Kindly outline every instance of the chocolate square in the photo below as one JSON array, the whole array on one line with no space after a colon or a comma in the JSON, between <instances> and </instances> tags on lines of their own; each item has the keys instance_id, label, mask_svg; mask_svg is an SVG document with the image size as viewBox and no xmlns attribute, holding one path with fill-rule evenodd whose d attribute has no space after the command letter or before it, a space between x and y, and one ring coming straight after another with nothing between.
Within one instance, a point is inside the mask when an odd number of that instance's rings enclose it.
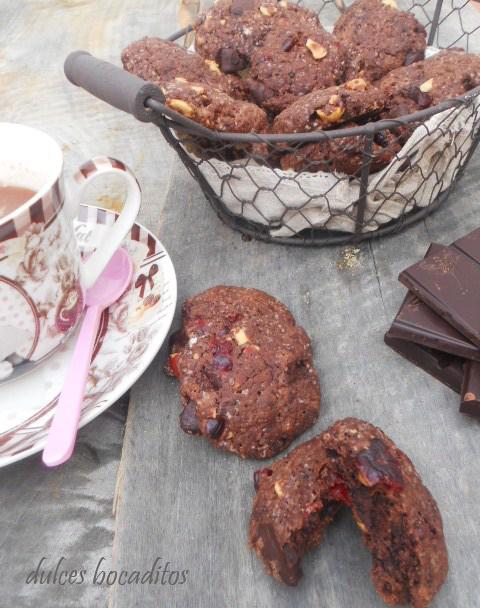
<instances>
[{"instance_id":1,"label":"chocolate square","mask_svg":"<svg viewBox=\"0 0 480 608\"><path fill-rule=\"evenodd\" d=\"M476 345L480 345L480 265L472 257L468 257L457 248L437 245L434 252L426 258L408 268L400 274L399 280L405 285L421 300Z\"/></svg>"},{"instance_id":2,"label":"chocolate square","mask_svg":"<svg viewBox=\"0 0 480 608\"><path fill-rule=\"evenodd\" d=\"M464 373L464 359L436 350L428 348L407 340L403 340L392 336L388 331L384 338L386 344L402 356L459 394L461 391Z\"/></svg>"},{"instance_id":3,"label":"chocolate square","mask_svg":"<svg viewBox=\"0 0 480 608\"><path fill-rule=\"evenodd\" d=\"M424 346L461 357L480 361L480 348L475 345L413 294L409 292L405 298L396 316L388 333L392 337L411 341ZM432 244L426 254L427 259L439 251L440 245ZM477 239L474 243L474 254L478 253L480 260L480 230L477 230Z\"/></svg>"}]
</instances>

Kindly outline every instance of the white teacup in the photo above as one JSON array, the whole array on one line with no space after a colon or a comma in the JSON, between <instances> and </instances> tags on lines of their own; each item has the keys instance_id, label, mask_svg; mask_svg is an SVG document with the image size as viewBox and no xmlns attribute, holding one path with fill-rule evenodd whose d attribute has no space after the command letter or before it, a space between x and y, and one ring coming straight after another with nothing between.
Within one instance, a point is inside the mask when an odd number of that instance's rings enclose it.
<instances>
[{"instance_id":1,"label":"white teacup","mask_svg":"<svg viewBox=\"0 0 480 608\"><path fill-rule=\"evenodd\" d=\"M130 170L121 162L107 157L94 158L83 165L75 176L78 192L75 200L65 201L63 181L63 154L58 144L48 135L38 130L18 124L0 123L0 186L15 186L33 190L36 194L7 215L0 216L0 382L12 379L31 369L60 346L77 324L84 307L84 293L96 280L133 225L140 207L141 193L137 180ZM76 242L72 219L76 214L85 185L104 173L122 174L127 183L127 197L122 211L118 219L108 232L106 239L87 261L82 261Z\"/></svg>"}]
</instances>

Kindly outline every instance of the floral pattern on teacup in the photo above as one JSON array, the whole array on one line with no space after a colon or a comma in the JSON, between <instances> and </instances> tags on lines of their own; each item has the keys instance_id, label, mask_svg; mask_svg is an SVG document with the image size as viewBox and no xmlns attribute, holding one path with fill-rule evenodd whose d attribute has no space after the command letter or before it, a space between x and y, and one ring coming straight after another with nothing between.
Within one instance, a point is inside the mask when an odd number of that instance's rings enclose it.
<instances>
[{"instance_id":1,"label":"floral pattern on teacup","mask_svg":"<svg viewBox=\"0 0 480 608\"><path fill-rule=\"evenodd\" d=\"M6 255L2 260L2 277L15 285L27 295L32 304L33 317L19 314L14 318L7 319L10 327L20 335L21 330L30 335L34 332L35 326L39 327L35 348L25 357L26 346L19 345L14 352L2 357L0 352L1 380L13 375L17 368L39 361L60 344L76 323L83 309L84 298L79 281L79 263L77 250L72 238L72 229L64 218L58 215L54 223L34 223L20 236L1 243L2 248ZM0 317L9 313L0 301Z\"/></svg>"}]
</instances>

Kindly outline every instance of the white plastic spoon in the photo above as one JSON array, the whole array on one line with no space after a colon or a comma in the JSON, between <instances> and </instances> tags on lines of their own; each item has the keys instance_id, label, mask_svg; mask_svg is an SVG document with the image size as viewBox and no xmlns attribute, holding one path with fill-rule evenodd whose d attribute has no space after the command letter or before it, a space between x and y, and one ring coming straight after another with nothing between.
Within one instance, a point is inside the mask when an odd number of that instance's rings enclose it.
<instances>
[{"instance_id":1,"label":"white plastic spoon","mask_svg":"<svg viewBox=\"0 0 480 608\"><path fill-rule=\"evenodd\" d=\"M102 312L120 298L130 283L133 272L133 264L125 249L119 249L115 253L93 286L86 293L86 310L82 325L59 399L43 453L43 462L48 466L55 466L63 463L69 459L74 448L77 432L94 345Z\"/></svg>"}]
</instances>

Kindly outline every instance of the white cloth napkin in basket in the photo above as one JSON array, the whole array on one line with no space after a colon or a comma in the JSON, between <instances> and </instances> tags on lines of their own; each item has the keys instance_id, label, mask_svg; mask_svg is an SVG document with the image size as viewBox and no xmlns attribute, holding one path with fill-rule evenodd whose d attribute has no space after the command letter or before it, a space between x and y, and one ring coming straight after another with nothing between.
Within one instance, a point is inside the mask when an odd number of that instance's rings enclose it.
<instances>
[{"instance_id":1,"label":"white cloth napkin in basket","mask_svg":"<svg viewBox=\"0 0 480 608\"><path fill-rule=\"evenodd\" d=\"M235 161L228 163L213 158L199 164L199 169L215 192L231 212L246 219L269 226L271 235L277 237L289 237L311 227L350 232L354 232L356 212L354 203L358 200L360 192L360 180L345 175L320 172L315 173L287 171L260 166L252 160ZM468 106L451 109L435 115L417 128L402 149L386 168L370 177L367 198L364 232L371 231L413 209L428 206L437 196L448 188L465 160L474 136L479 126L478 118L480 98L476 97ZM199 159L189 153L197 164Z\"/></svg>"}]
</instances>

